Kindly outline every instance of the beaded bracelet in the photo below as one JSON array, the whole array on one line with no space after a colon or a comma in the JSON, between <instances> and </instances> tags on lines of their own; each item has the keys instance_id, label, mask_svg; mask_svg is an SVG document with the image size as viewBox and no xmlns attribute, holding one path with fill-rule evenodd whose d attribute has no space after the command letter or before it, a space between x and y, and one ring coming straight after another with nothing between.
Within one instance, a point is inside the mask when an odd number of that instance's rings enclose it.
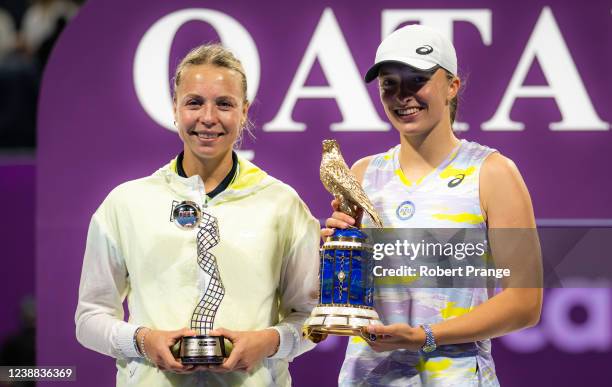
<instances>
[{"instance_id":1,"label":"beaded bracelet","mask_svg":"<svg viewBox=\"0 0 612 387\"><path fill-rule=\"evenodd\" d=\"M145 327L141 326L135 330L133 337L133 343L135 350L139 357L144 357L143 354L138 345L138 339L137 341L138 333Z\"/></svg>"},{"instance_id":2,"label":"beaded bracelet","mask_svg":"<svg viewBox=\"0 0 612 387\"><path fill-rule=\"evenodd\" d=\"M143 356L147 361L151 362L151 360L147 354L146 352L145 345L145 340L146 336L150 331L150 329L146 329L143 334L140 341L140 348Z\"/></svg>"}]
</instances>

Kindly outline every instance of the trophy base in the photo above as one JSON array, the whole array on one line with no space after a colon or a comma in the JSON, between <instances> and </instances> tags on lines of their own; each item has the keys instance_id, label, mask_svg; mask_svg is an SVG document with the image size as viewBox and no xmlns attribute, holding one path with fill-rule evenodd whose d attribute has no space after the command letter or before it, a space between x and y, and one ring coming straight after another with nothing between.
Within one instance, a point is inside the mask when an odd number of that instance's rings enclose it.
<instances>
[{"instance_id":1,"label":"trophy base","mask_svg":"<svg viewBox=\"0 0 612 387\"><path fill-rule=\"evenodd\" d=\"M323 305L319 305L313 309L311 315L306 321L303 328L303 333L306 338L316 343L325 339L329 334L343 336L359 336L366 340L374 341L376 336L368 333L366 328L371 325L383 325L377 313L373 308L342 305L327 306Z\"/></svg>"},{"instance_id":2,"label":"trophy base","mask_svg":"<svg viewBox=\"0 0 612 387\"><path fill-rule=\"evenodd\" d=\"M225 349L224 337L220 336L200 335L195 336L186 336L182 338L180 346L179 355L182 364L189 365L221 365L227 356Z\"/></svg>"}]
</instances>

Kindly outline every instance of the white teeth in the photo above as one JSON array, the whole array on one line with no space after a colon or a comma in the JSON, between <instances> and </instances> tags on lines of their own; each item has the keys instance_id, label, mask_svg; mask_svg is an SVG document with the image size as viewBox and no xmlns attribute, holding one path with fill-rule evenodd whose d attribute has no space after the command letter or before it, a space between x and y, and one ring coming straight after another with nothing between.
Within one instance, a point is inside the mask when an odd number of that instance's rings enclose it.
<instances>
[{"instance_id":1,"label":"white teeth","mask_svg":"<svg viewBox=\"0 0 612 387\"><path fill-rule=\"evenodd\" d=\"M197 136L200 138L207 139L211 139L216 138L220 136L219 134L211 133L197 133Z\"/></svg>"},{"instance_id":2,"label":"white teeth","mask_svg":"<svg viewBox=\"0 0 612 387\"><path fill-rule=\"evenodd\" d=\"M411 115L416 113L420 111L422 109L418 107L410 107L412 108L402 109L396 110L397 114L400 115Z\"/></svg>"}]
</instances>

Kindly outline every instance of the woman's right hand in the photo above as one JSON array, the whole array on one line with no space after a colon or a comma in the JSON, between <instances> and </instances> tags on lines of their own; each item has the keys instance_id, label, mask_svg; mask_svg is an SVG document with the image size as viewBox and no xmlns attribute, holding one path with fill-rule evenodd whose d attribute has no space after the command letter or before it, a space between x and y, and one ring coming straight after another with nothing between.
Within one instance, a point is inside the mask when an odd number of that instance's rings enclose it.
<instances>
[{"instance_id":1,"label":"woman's right hand","mask_svg":"<svg viewBox=\"0 0 612 387\"><path fill-rule=\"evenodd\" d=\"M352 226L358 226L356 219L344 213L339 210L339 204L340 204L338 199L334 199L331 203L332 208L334 211L329 219L327 217L325 224L326 228L321 229L320 233L322 239L332 235L336 228L343 229L348 228ZM361 217L358 215L359 219Z\"/></svg>"},{"instance_id":2,"label":"woman's right hand","mask_svg":"<svg viewBox=\"0 0 612 387\"><path fill-rule=\"evenodd\" d=\"M139 331L137 337L137 343L141 352L146 353L146 357L156 366L161 370L179 373L187 373L195 371L195 367L190 365L184 365L174 358L171 349L183 336L195 336L196 332L187 328L174 331L169 331L155 330L146 328Z\"/></svg>"}]
</instances>

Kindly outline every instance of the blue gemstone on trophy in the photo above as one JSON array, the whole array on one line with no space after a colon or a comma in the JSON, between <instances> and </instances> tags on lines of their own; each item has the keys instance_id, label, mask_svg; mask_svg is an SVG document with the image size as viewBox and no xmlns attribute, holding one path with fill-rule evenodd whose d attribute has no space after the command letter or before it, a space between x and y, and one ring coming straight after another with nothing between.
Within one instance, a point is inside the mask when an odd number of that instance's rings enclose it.
<instances>
[{"instance_id":1,"label":"blue gemstone on trophy","mask_svg":"<svg viewBox=\"0 0 612 387\"><path fill-rule=\"evenodd\" d=\"M350 250L336 250L335 258L334 281L334 293L333 302L337 304L342 304L347 303L349 278L350 272Z\"/></svg>"},{"instance_id":2,"label":"blue gemstone on trophy","mask_svg":"<svg viewBox=\"0 0 612 387\"><path fill-rule=\"evenodd\" d=\"M182 228L191 229L195 228L200 221L201 217L201 212L198 205L196 203L189 201L183 201L174 206L172 213L172 217L176 225Z\"/></svg>"},{"instance_id":3,"label":"blue gemstone on trophy","mask_svg":"<svg viewBox=\"0 0 612 387\"><path fill-rule=\"evenodd\" d=\"M188 226L192 227L196 224L197 218L191 211L187 215L183 215L177 218L177 222L182 226Z\"/></svg>"},{"instance_id":4,"label":"blue gemstone on trophy","mask_svg":"<svg viewBox=\"0 0 612 387\"><path fill-rule=\"evenodd\" d=\"M340 305L373 306L373 282L370 247L366 243L367 235L360 230L354 229L336 230L324 245L321 255L320 280L321 285L320 292L320 305Z\"/></svg>"},{"instance_id":5,"label":"blue gemstone on trophy","mask_svg":"<svg viewBox=\"0 0 612 387\"><path fill-rule=\"evenodd\" d=\"M365 284L363 280L362 259L360 251L354 251L352 256L350 274L351 272L351 279L349 293L349 303L355 305L363 305L365 300L364 299L364 288Z\"/></svg>"},{"instance_id":6,"label":"blue gemstone on trophy","mask_svg":"<svg viewBox=\"0 0 612 387\"><path fill-rule=\"evenodd\" d=\"M333 285L334 260L334 256L328 252L322 253L321 268L321 281L320 279L321 287L321 298L322 302L327 304L332 303Z\"/></svg>"}]
</instances>

